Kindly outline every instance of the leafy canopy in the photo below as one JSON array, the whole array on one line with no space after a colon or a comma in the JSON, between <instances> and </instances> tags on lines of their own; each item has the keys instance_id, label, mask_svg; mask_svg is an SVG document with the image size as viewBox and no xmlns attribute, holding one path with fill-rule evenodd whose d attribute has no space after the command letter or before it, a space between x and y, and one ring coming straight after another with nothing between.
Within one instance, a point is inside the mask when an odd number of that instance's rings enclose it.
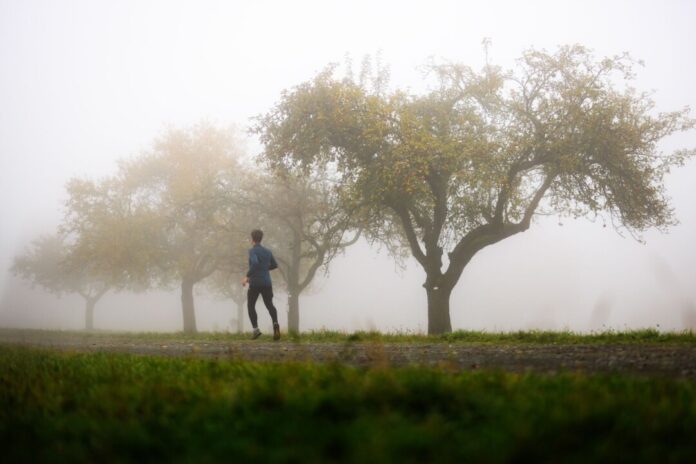
<instances>
[{"instance_id":1,"label":"leafy canopy","mask_svg":"<svg viewBox=\"0 0 696 464\"><path fill-rule=\"evenodd\" d=\"M111 288L118 287L119 283L106 276L99 274L98 270L92 267L79 267L72 265L69 246L65 241L65 237L59 234L41 236L33 241L24 253L15 258L12 268L12 273L28 280L34 285L38 285L50 292L60 295L64 293L77 293L87 299L98 298Z\"/></svg>"},{"instance_id":2,"label":"leafy canopy","mask_svg":"<svg viewBox=\"0 0 696 464\"><path fill-rule=\"evenodd\" d=\"M75 236L82 261L93 263L115 273L125 273L144 284L157 283L164 285L184 278L197 282L207 277L234 254L231 237L235 233L236 205L228 201L238 186L241 168L238 162L240 147L232 132L202 123L187 129L170 129L154 143L151 150L135 158L122 161L115 176L100 181L74 180L70 183L66 229Z\"/></svg>"},{"instance_id":3,"label":"leafy canopy","mask_svg":"<svg viewBox=\"0 0 696 464\"><path fill-rule=\"evenodd\" d=\"M688 117L688 109L655 115L653 98L630 87L635 62L626 55L598 60L583 46L566 46L552 54L534 50L525 51L514 70L507 71L488 65L478 72L462 64L429 65L438 85L426 95L374 92L348 79L337 79L331 69L283 94L279 104L259 120L257 129L266 147L266 156L275 165L290 170L309 170L318 166L331 167L343 189L346 204L359 205L371 236L405 245L430 274L441 274L443 248L448 248L451 263L444 277L453 286L465 265L479 249L527 229L533 216L541 212L577 216L607 214L617 228L638 232L650 227L663 228L676 222L664 190L664 176L671 166L679 165L695 152L683 150L666 156L657 150L658 141L676 131L694 128L694 120Z\"/></svg>"}]
</instances>

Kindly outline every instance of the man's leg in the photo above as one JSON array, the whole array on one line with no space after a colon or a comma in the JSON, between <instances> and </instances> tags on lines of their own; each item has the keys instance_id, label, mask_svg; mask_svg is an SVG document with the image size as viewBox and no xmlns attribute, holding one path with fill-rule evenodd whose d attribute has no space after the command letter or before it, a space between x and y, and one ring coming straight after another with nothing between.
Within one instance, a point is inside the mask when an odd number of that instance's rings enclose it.
<instances>
[{"instance_id":1,"label":"man's leg","mask_svg":"<svg viewBox=\"0 0 696 464\"><path fill-rule=\"evenodd\" d=\"M257 320L257 314L255 309L255 305L258 298L260 292L260 288L256 287L249 287L247 294L247 302L248 312L251 324L254 331L255 339L257 336L258 331Z\"/></svg>"},{"instance_id":2,"label":"man's leg","mask_svg":"<svg viewBox=\"0 0 696 464\"><path fill-rule=\"evenodd\" d=\"M277 315L277 311L272 301L273 295L272 287L263 287L260 291L265 305L272 319L274 325L278 325Z\"/></svg>"},{"instance_id":3,"label":"man's leg","mask_svg":"<svg viewBox=\"0 0 696 464\"><path fill-rule=\"evenodd\" d=\"M273 322L274 340L280 340L280 333L279 326L277 318L277 311L272 301L273 295L272 287L264 287L261 292L262 297L265 305L271 316Z\"/></svg>"}]
</instances>

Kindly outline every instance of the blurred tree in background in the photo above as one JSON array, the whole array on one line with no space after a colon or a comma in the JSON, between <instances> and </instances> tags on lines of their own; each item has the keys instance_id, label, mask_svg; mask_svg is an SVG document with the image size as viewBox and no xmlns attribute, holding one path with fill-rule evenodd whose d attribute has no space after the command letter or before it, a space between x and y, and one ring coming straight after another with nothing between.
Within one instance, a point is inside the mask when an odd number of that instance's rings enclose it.
<instances>
[{"instance_id":1,"label":"blurred tree in background","mask_svg":"<svg viewBox=\"0 0 696 464\"><path fill-rule=\"evenodd\" d=\"M246 259L246 250L238 258L222 264L219 269L208 278L205 282L207 288L217 295L223 298L230 299L236 306L234 316L231 320L233 329L238 333L244 333L244 321L246 317L246 304L247 300L245 288L240 284L241 276L245 275L247 268Z\"/></svg>"},{"instance_id":2,"label":"blurred tree in background","mask_svg":"<svg viewBox=\"0 0 696 464\"><path fill-rule=\"evenodd\" d=\"M58 234L42 236L33 241L25 252L21 255L16 257L11 269L14 274L30 281L34 285L39 285L46 290L59 296L65 293L81 295L85 302L85 330L94 330L94 312L95 306L105 293L111 289L120 287L120 283L110 275L101 275L95 268L88 266L72 266L69 247L65 242L64 237Z\"/></svg>"},{"instance_id":3,"label":"blurred tree in background","mask_svg":"<svg viewBox=\"0 0 696 464\"><path fill-rule=\"evenodd\" d=\"M235 243L239 241L235 205L228 201L242 174L239 159L242 146L232 130L218 129L204 122L188 129L170 129L154 142L151 151L121 163L117 175L100 182L73 180L68 185L69 197L65 229L76 237L76 253L80 261L115 274L124 274L146 286L168 287L176 281L180 286L184 332L196 332L193 287L230 261L240 259Z\"/></svg>"}]
</instances>

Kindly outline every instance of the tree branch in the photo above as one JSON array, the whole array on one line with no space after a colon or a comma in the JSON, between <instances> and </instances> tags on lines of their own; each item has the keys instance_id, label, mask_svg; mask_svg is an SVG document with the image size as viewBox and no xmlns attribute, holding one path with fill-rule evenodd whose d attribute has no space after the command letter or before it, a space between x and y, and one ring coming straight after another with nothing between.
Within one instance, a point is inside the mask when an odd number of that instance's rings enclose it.
<instances>
[{"instance_id":1,"label":"tree branch","mask_svg":"<svg viewBox=\"0 0 696 464\"><path fill-rule=\"evenodd\" d=\"M527 207L523 218L519 224L524 227L523 231L524 230L528 229L532 218L541 200L551 185L553 181L556 177L556 173L548 173L542 184L537 191L533 197L530 203Z\"/></svg>"},{"instance_id":2,"label":"tree branch","mask_svg":"<svg viewBox=\"0 0 696 464\"><path fill-rule=\"evenodd\" d=\"M435 205L433 215L433 221L432 228L426 236L426 240L431 248L437 248L438 241L446 220L448 211L447 204L447 180L443 181L441 177L432 172L428 176L427 181L430 186L432 192L435 199Z\"/></svg>"},{"instance_id":3,"label":"tree branch","mask_svg":"<svg viewBox=\"0 0 696 464\"><path fill-rule=\"evenodd\" d=\"M519 223L505 224L499 223L487 224L477 227L464 236L449 255L450 263L445 275L446 284L453 287L459 279L464 268L477 252L484 248L529 228L533 216L541 200L556 177L556 173L549 173L535 193L525 211L523 218Z\"/></svg>"},{"instance_id":4,"label":"tree branch","mask_svg":"<svg viewBox=\"0 0 696 464\"><path fill-rule=\"evenodd\" d=\"M349 240L346 242L342 242L337 245L337 248L345 248L356 243L360 237L362 233L362 230L358 230L353 238Z\"/></svg>"},{"instance_id":5,"label":"tree branch","mask_svg":"<svg viewBox=\"0 0 696 464\"><path fill-rule=\"evenodd\" d=\"M396 208L391 206L401 220L403 227L413 255L420 264L425 268L427 267L427 262L426 257L418 241L409 213L402 208Z\"/></svg>"},{"instance_id":6,"label":"tree branch","mask_svg":"<svg viewBox=\"0 0 696 464\"><path fill-rule=\"evenodd\" d=\"M310 267L305 277L299 285L299 292L303 291L307 287L314 277L318 269L323 265L324 261L324 252L319 253L317 257Z\"/></svg>"}]
</instances>

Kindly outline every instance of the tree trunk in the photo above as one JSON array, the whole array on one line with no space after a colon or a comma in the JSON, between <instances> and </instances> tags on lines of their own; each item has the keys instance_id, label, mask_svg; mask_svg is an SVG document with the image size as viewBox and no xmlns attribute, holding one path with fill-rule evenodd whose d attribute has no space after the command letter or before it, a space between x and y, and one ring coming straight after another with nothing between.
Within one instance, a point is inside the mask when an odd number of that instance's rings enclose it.
<instances>
[{"instance_id":1,"label":"tree trunk","mask_svg":"<svg viewBox=\"0 0 696 464\"><path fill-rule=\"evenodd\" d=\"M244 317L245 319L244 309L245 305L243 301L237 303L237 333L241 334L242 332L243 334L244 326Z\"/></svg>"},{"instance_id":2,"label":"tree trunk","mask_svg":"<svg viewBox=\"0 0 696 464\"><path fill-rule=\"evenodd\" d=\"M290 267L288 271L287 287L288 291L288 332L298 334L300 330L299 325L299 296L301 291L300 286L300 276L302 244L301 236L295 231L293 231L293 238L291 254Z\"/></svg>"},{"instance_id":3,"label":"tree trunk","mask_svg":"<svg viewBox=\"0 0 696 464\"><path fill-rule=\"evenodd\" d=\"M426 286L428 305L428 335L437 335L445 333L449 333L452 331L449 308L449 301L452 290L442 287Z\"/></svg>"},{"instance_id":4,"label":"tree trunk","mask_svg":"<svg viewBox=\"0 0 696 464\"><path fill-rule=\"evenodd\" d=\"M183 317L183 331L186 333L197 333L196 325L194 304L193 293L193 289L195 282L192 278L183 278L181 286L181 297Z\"/></svg>"},{"instance_id":5,"label":"tree trunk","mask_svg":"<svg viewBox=\"0 0 696 464\"><path fill-rule=\"evenodd\" d=\"M91 298L86 298L85 307L85 330L94 330L94 309L96 304L96 300Z\"/></svg>"},{"instance_id":6,"label":"tree trunk","mask_svg":"<svg viewBox=\"0 0 696 464\"><path fill-rule=\"evenodd\" d=\"M289 333L293 333L298 334L300 330L299 327L299 288L289 288L288 293L288 329Z\"/></svg>"}]
</instances>

